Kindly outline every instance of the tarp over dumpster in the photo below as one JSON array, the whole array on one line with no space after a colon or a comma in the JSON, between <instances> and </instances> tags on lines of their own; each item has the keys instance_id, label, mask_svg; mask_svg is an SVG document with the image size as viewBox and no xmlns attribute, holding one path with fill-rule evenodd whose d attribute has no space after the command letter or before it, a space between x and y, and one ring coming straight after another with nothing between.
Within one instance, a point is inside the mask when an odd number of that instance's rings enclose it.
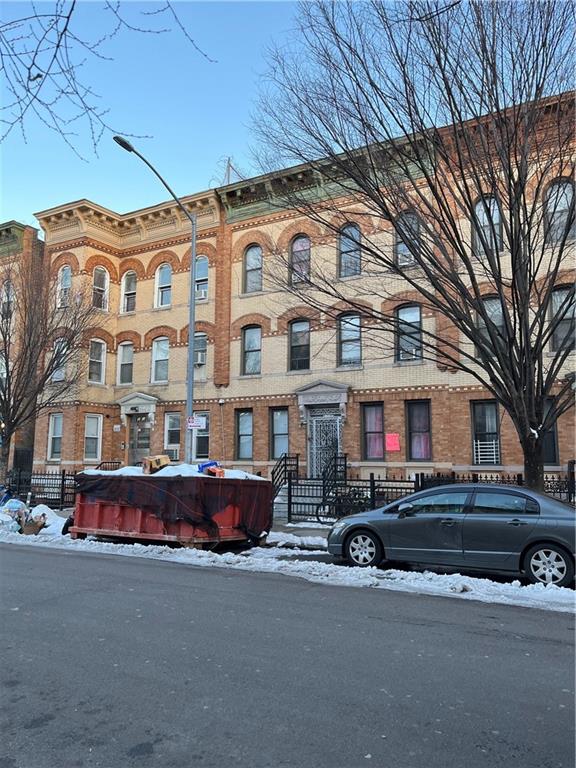
<instances>
[{"instance_id":1,"label":"tarp over dumpster","mask_svg":"<svg viewBox=\"0 0 576 768\"><path fill-rule=\"evenodd\" d=\"M230 512L238 522L237 527L244 531L249 538L256 539L270 530L272 523L272 485L269 481L231 478L212 478L204 476L120 475L111 472L102 474L80 473L76 476L77 492L89 500L99 500L128 505L142 510L167 523L183 520L198 528L205 530L210 536L217 536L217 526L213 519L216 514Z\"/></svg>"}]
</instances>

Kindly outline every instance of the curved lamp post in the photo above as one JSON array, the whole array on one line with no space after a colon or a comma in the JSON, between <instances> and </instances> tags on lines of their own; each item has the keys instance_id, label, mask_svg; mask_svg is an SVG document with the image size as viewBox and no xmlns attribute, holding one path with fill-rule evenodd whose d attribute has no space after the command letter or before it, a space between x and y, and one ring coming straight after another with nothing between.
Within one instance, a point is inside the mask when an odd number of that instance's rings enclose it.
<instances>
[{"instance_id":1,"label":"curved lamp post","mask_svg":"<svg viewBox=\"0 0 576 768\"><path fill-rule=\"evenodd\" d=\"M114 141L125 150L136 155L150 168L170 194L181 210L189 220L191 224L191 254L189 308L189 331L187 365L186 417L193 417L194 391L195 312L196 255L196 240L197 218L195 213L190 213L160 174L146 158L133 147L131 143L121 136L113 136ZM192 463L192 431L186 423L185 438L185 459L186 463Z\"/></svg>"}]
</instances>

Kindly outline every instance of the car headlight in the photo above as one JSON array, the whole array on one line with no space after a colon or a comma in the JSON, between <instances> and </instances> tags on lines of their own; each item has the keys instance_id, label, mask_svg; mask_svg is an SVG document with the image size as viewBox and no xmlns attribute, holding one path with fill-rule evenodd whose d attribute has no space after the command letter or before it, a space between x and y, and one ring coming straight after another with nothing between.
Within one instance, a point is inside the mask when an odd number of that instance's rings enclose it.
<instances>
[{"instance_id":1,"label":"car headlight","mask_svg":"<svg viewBox=\"0 0 576 768\"><path fill-rule=\"evenodd\" d=\"M333 525L331 529L331 533L334 533L339 531L347 526L347 522L344 520L340 520Z\"/></svg>"}]
</instances>

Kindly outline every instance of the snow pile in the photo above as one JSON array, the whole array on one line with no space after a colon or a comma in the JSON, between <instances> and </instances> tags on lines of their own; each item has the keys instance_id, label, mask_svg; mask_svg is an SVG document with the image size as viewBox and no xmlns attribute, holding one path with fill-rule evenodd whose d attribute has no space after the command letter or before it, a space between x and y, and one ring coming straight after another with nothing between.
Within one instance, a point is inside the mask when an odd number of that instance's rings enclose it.
<instances>
[{"instance_id":1,"label":"snow pile","mask_svg":"<svg viewBox=\"0 0 576 768\"><path fill-rule=\"evenodd\" d=\"M216 478L214 475L202 473L199 469L200 465L183 463L175 465L169 465L150 475L144 473L141 467L128 466L120 468L116 470L104 470L88 469L83 471L84 475L121 476L143 476L147 478L152 477L173 477L177 476L190 477ZM264 480L265 478L251 474L242 470L224 469L224 478L239 479Z\"/></svg>"},{"instance_id":2,"label":"snow pile","mask_svg":"<svg viewBox=\"0 0 576 768\"><path fill-rule=\"evenodd\" d=\"M49 528L40 536L24 536L6 531L0 526L0 542L18 545L45 546L97 554L102 553L162 560L191 566L228 568L243 571L284 574L301 578L311 582L341 586L374 588L479 601L565 612L573 612L575 608L575 593L572 589L540 585L523 586L517 581L510 583L496 583L487 579L456 575L408 572L399 570L363 569L307 560L295 561L296 554L304 554L304 550L287 550L280 546L269 548L254 548L242 554L227 552L222 554L192 549L173 549L162 545L116 544L87 539L77 540L52 534L50 529L56 522L51 516ZM270 538L278 544L289 541L294 534L273 534ZM315 554L325 554L325 549L319 550ZM315 553L305 552L308 557Z\"/></svg>"},{"instance_id":3,"label":"snow pile","mask_svg":"<svg viewBox=\"0 0 576 768\"><path fill-rule=\"evenodd\" d=\"M267 537L268 544L276 544L281 547L286 546L292 546L309 548L310 547L324 550L324 554L327 548L325 536L300 536L288 533L271 531Z\"/></svg>"},{"instance_id":4,"label":"snow pile","mask_svg":"<svg viewBox=\"0 0 576 768\"><path fill-rule=\"evenodd\" d=\"M0 512L0 531L18 533L20 529L18 522L10 515L4 512Z\"/></svg>"}]
</instances>

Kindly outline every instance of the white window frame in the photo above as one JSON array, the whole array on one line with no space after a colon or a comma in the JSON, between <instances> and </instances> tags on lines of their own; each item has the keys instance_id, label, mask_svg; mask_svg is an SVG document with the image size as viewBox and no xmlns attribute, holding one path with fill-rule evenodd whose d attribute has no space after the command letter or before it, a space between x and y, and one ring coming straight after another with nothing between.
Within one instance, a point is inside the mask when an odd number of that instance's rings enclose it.
<instances>
[{"instance_id":1,"label":"white window frame","mask_svg":"<svg viewBox=\"0 0 576 768\"><path fill-rule=\"evenodd\" d=\"M168 262L164 262L158 266L155 273L155 293L154 308L166 308L172 306L172 280L173 274L172 265ZM170 279L169 283L160 284L160 277L161 271L166 266L170 272ZM161 299L163 295L161 291L166 289L167 287L170 292L170 301L162 304Z\"/></svg>"},{"instance_id":2,"label":"white window frame","mask_svg":"<svg viewBox=\"0 0 576 768\"><path fill-rule=\"evenodd\" d=\"M209 262L208 257L204 255L201 255L196 258L195 283L195 299L198 301L204 301L208 299L209 279ZM206 272L205 276L199 276L198 269L200 263L206 264Z\"/></svg>"},{"instance_id":3,"label":"white window frame","mask_svg":"<svg viewBox=\"0 0 576 768\"><path fill-rule=\"evenodd\" d=\"M118 345L117 372L117 384L120 386L124 386L133 384L134 362L134 346L133 342L126 341L128 342L123 342ZM123 351L127 348L132 348L132 359L130 363L132 367L132 374L129 381L123 382L121 374L122 372L122 366L128 364L123 361Z\"/></svg>"},{"instance_id":4,"label":"white window frame","mask_svg":"<svg viewBox=\"0 0 576 768\"><path fill-rule=\"evenodd\" d=\"M100 265L94 266L92 281L92 306L102 311L108 311L109 305L109 293L110 277L107 269ZM104 288L95 285L95 278L97 270L101 270L104 274ZM102 305L100 306L94 303L95 292L102 296Z\"/></svg>"},{"instance_id":5,"label":"white window frame","mask_svg":"<svg viewBox=\"0 0 576 768\"><path fill-rule=\"evenodd\" d=\"M101 458L102 440L102 432L103 416L100 414L89 414L85 414L84 427L84 462L100 462ZM86 439L94 439L95 437L97 441L97 456L88 456L86 452ZM96 431L96 435L87 435L89 420L95 420L90 423L95 423L97 426Z\"/></svg>"},{"instance_id":6,"label":"white window frame","mask_svg":"<svg viewBox=\"0 0 576 768\"><path fill-rule=\"evenodd\" d=\"M169 380L169 370L170 348L169 338L165 337L158 337L152 341L151 375L151 383L167 383ZM156 363L162 360L167 360L167 374L165 379L157 379L155 375L156 369ZM161 342L167 342L167 356L163 358L158 357L158 351Z\"/></svg>"},{"instance_id":7,"label":"white window frame","mask_svg":"<svg viewBox=\"0 0 576 768\"><path fill-rule=\"evenodd\" d=\"M131 313L136 311L137 276L135 270L127 270L122 277L121 304L120 314L124 314ZM134 290L127 293L126 290L127 277L134 274L135 284ZM134 309L127 309L125 305L127 296L131 296L134 296Z\"/></svg>"},{"instance_id":8,"label":"white window frame","mask_svg":"<svg viewBox=\"0 0 576 768\"><path fill-rule=\"evenodd\" d=\"M164 416L164 449L170 457L171 461L178 461L180 457L180 447L182 424L182 416L181 412L166 412ZM169 441L169 432L174 430L174 427L170 428L170 420L177 417L178 423L179 441L176 443Z\"/></svg>"},{"instance_id":9,"label":"white window frame","mask_svg":"<svg viewBox=\"0 0 576 768\"><path fill-rule=\"evenodd\" d=\"M63 413L51 413L49 417L48 439L47 454L47 459L50 461L57 461L61 460L62 454L63 419ZM59 455L56 455L53 450L53 439L60 439L60 448ZM58 434L55 425L59 420L59 430L60 434Z\"/></svg>"},{"instance_id":10,"label":"white window frame","mask_svg":"<svg viewBox=\"0 0 576 768\"><path fill-rule=\"evenodd\" d=\"M106 378L106 367L107 347L106 342L98 338L94 338L89 340L88 367L88 380L89 384L105 384ZM101 366L99 379L92 379L90 371L90 362L100 363ZM92 344L99 344L102 351L102 356L100 360L92 357Z\"/></svg>"},{"instance_id":11,"label":"white window frame","mask_svg":"<svg viewBox=\"0 0 576 768\"><path fill-rule=\"evenodd\" d=\"M61 367L54 369L50 381L55 383L65 381L66 377L66 366L64 363ZM57 348L60 345L66 347L67 343L66 339L61 337L61 338L55 340L53 347L54 347L54 354L56 354Z\"/></svg>"},{"instance_id":12,"label":"white window frame","mask_svg":"<svg viewBox=\"0 0 576 768\"><path fill-rule=\"evenodd\" d=\"M206 427L204 430L198 429L194 429L192 433L192 458L194 459L205 460L209 458L210 448L210 411L194 411L194 417L204 417L206 420ZM208 454L205 456L198 456L198 436L204 437L208 436Z\"/></svg>"},{"instance_id":13,"label":"white window frame","mask_svg":"<svg viewBox=\"0 0 576 768\"><path fill-rule=\"evenodd\" d=\"M72 283L72 269L70 265L63 265L58 272L57 294L58 300L58 308L65 308L69 306L69 300ZM69 275L66 286L63 279L65 273Z\"/></svg>"}]
</instances>

